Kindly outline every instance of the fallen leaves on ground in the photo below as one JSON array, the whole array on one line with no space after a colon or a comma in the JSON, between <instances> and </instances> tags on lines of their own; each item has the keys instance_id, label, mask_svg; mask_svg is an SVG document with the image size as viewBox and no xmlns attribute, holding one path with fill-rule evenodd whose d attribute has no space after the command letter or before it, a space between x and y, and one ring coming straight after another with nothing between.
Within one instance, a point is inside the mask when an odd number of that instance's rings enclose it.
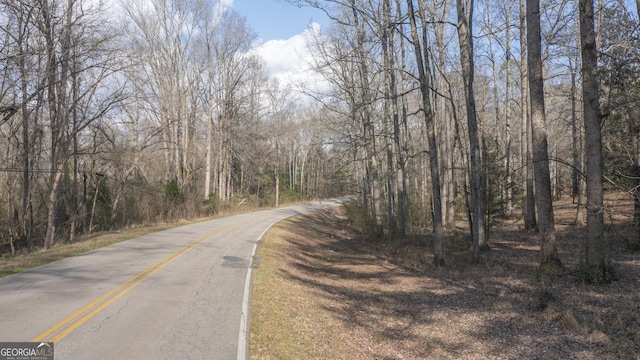
<instances>
[{"instance_id":1,"label":"fallen leaves on ground","mask_svg":"<svg viewBox=\"0 0 640 360\"><path fill-rule=\"evenodd\" d=\"M565 271L552 276L551 287L541 289L536 276L538 250L536 237L522 232L516 222L506 221L491 232L490 244L492 249L475 260L469 250L452 248L456 235L450 235L446 268L436 268L430 265L431 251L427 238L367 240L351 225L342 208L336 208L298 217L279 225L269 233L259 251L260 267L255 269L250 358L259 359L631 359L638 359L640 352L640 254L627 251L625 245L630 202L615 198L610 204L618 209L608 218L608 235L612 241L617 280L607 285L581 284L576 273L579 246L585 230L572 225L571 216L575 215L575 207L568 201L556 207L557 233Z\"/></svg>"}]
</instances>

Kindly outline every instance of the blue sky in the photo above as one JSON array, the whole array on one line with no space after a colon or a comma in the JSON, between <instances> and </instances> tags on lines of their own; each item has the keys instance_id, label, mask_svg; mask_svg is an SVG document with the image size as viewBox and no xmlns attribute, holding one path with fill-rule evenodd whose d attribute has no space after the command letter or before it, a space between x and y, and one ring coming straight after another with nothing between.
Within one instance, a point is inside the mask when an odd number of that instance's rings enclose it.
<instances>
[{"instance_id":1,"label":"blue sky","mask_svg":"<svg viewBox=\"0 0 640 360\"><path fill-rule=\"evenodd\" d=\"M282 0L217 0L232 8L247 19L247 25L256 32L261 42L252 50L262 57L271 78L278 81L281 86L294 87L304 83L321 83L320 79L315 79L309 71L309 63L313 61L313 55L309 51L307 44L308 35L312 32L316 34L329 25L329 20L322 11L308 7L299 7L288 4Z\"/></svg>"},{"instance_id":2,"label":"blue sky","mask_svg":"<svg viewBox=\"0 0 640 360\"><path fill-rule=\"evenodd\" d=\"M247 18L248 25L253 29L264 42L271 40L285 40L302 33L306 30L311 22L319 23L323 28L327 23L326 16L319 10L307 7L297 7L286 3L282 0L233 0L232 7Z\"/></svg>"}]
</instances>

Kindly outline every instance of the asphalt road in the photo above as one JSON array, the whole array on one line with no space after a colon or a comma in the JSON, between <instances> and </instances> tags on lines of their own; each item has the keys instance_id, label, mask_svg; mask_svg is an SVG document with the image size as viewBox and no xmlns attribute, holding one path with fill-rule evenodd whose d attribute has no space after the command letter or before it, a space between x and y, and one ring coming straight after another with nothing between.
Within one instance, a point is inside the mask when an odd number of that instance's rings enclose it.
<instances>
[{"instance_id":1,"label":"asphalt road","mask_svg":"<svg viewBox=\"0 0 640 360\"><path fill-rule=\"evenodd\" d=\"M0 278L0 342L51 341L55 342L55 359L245 359L248 355L246 334L251 265L256 243L271 225L288 217L341 203L344 199L330 200L221 218L162 231L126 241L19 273Z\"/></svg>"}]
</instances>

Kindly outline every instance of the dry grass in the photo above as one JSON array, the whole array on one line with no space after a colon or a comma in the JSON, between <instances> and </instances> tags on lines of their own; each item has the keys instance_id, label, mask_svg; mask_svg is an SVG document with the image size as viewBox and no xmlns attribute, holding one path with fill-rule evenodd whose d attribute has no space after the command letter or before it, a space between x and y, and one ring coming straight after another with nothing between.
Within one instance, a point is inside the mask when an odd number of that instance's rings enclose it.
<instances>
[{"instance_id":1,"label":"dry grass","mask_svg":"<svg viewBox=\"0 0 640 360\"><path fill-rule=\"evenodd\" d=\"M631 201L609 198L608 235L612 241L617 280L609 285L581 284L574 269L577 265L577 250L584 231L572 225L576 206L561 201L556 208L556 218L561 257L566 266L566 271L552 276L552 287L541 290L536 279L538 251L536 237L520 232L518 223L503 224L491 234L491 250L475 262L457 235L450 235L446 268L435 268L430 265L431 251L426 240L374 241L362 239L339 208L298 217L278 225L267 236L259 249L260 265L254 274L251 338L251 357L255 359L638 359L640 354L640 254L625 251L625 238L631 236L627 227L632 208Z\"/></svg>"},{"instance_id":2,"label":"dry grass","mask_svg":"<svg viewBox=\"0 0 640 360\"><path fill-rule=\"evenodd\" d=\"M9 253L0 258L0 277L25 270L76 255L99 248L130 239L181 225L188 223L186 221L182 221L174 224L162 224L133 228L110 232L106 232L98 233L82 237L75 242L67 244L58 244L50 249L27 253L21 253L11 257Z\"/></svg>"},{"instance_id":3,"label":"dry grass","mask_svg":"<svg viewBox=\"0 0 640 360\"><path fill-rule=\"evenodd\" d=\"M245 203L245 199L241 199L239 203L234 206L227 203L224 208L213 216L202 218L187 219L181 218L169 223L150 224L112 231L100 232L81 236L71 243L62 243L59 238L51 249L31 251L24 249L13 256L9 253L0 254L0 277L19 272L99 248L155 232L210 219L257 211L261 209L252 199ZM286 204L295 204L295 202L289 202Z\"/></svg>"}]
</instances>

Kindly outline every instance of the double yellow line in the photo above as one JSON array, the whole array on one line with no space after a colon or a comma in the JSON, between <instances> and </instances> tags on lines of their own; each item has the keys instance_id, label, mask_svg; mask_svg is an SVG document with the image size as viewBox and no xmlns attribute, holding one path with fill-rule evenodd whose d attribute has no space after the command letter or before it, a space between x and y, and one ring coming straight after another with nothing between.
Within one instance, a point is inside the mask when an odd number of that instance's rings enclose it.
<instances>
[{"instance_id":1,"label":"double yellow line","mask_svg":"<svg viewBox=\"0 0 640 360\"><path fill-rule=\"evenodd\" d=\"M217 235L252 219L252 218L241 221L218 230L203 237L190 244L183 247L167 256L103 295L74 313L65 319L30 341L35 342L44 342L47 338L61 329L64 329L58 333L46 342L57 342L79 327L94 316L147 279L180 257L199 245Z\"/></svg>"}]
</instances>

